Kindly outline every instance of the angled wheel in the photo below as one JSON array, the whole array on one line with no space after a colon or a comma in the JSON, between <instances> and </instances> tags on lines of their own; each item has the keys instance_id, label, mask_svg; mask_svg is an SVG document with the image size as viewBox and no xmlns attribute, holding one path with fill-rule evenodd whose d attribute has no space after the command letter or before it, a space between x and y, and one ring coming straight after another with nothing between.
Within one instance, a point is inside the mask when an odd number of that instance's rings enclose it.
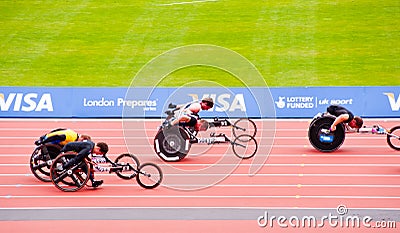
<instances>
[{"instance_id":1,"label":"angled wheel","mask_svg":"<svg viewBox=\"0 0 400 233\"><path fill-rule=\"evenodd\" d=\"M135 168L135 170L128 169L118 170L116 172L117 176L123 179L124 179L128 180L133 178L137 175L137 171L139 167L140 164L138 159L135 155L127 153L119 155L116 159L115 162L118 166L125 166L128 164Z\"/></svg>"},{"instance_id":2,"label":"angled wheel","mask_svg":"<svg viewBox=\"0 0 400 233\"><path fill-rule=\"evenodd\" d=\"M47 148L49 155L51 159L55 159L60 153L60 151L62 148L61 146L53 144L45 144L45 145Z\"/></svg>"},{"instance_id":3,"label":"angled wheel","mask_svg":"<svg viewBox=\"0 0 400 233\"><path fill-rule=\"evenodd\" d=\"M66 164L68 161L77 155L73 153L66 153L60 155L54 160L50 170L50 176L51 180L56 187L61 190L67 192L71 192L76 191L80 189L85 186L89 179L90 167L86 160L83 161L76 165L74 165L69 168L63 169L62 166Z\"/></svg>"},{"instance_id":4,"label":"angled wheel","mask_svg":"<svg viewBox=\"0 0 400 233\"><path fill-rule=\"evenodd\" d=\"M179 126L173 126L168 129L159 130L155 137L154 142L154 149L158 156L163 160L169 162L173 162L182 160L187 155L189 151L191 146L189 134L187 133L185 129Z\"/></svg>"},{"instance_id":5,"label":"angled wheel","mask_svg":"<svg viewBox=\"0 0 400 233\"><path fill-rule=\"evenodd\" d=\"M339 124L334 132L329 132L330 127L336 118L332 116L325 116L319 117L314 119L310 124L308 134L309 140L312 146L316 149L322 152L332 152L340 148L344 141L345 137L345 129L343 124Z\"/></svg>"},{"instance_id":6,"label":"angled wheel","mask_svg":"<svg viewBox=\"0 0 400 233\"><path fill-rule=\"evenodd\" d=\"M38 179L44 182L51 182L50 175L50 168L52 163L52 159L56 158L56 156L60 153L60 149L61 149L58 145L50 144L44 144L46 145L41 145L35 148L30 158L30 169L34 176ZM47 157L42 153L43 147L47 147L47 150L49 154L50 158Z\"/></svg>"},{"instance_id":7,"label":"angled wheel","mask_svg":"<svg viewBox=\"0 0 400 233\"><path fill-rule=\"evenodd\" d=\"M257 133L257 127L255 123L255 122L250 119L246 118L240 118L233 124L232 129L233 134L235 138L236 138L242 135L249 135L253 137L255 137Z\"/></svg>"},{"instance_id":8,"label":"angled wheel","mask_svg":"<svg viewBox=\"0 0 400 233\"><path fill-rule=\"evenodd\" d=\"M389 134L387 136L387 142L390 147L396 150L400 150L400 126L395 126L388 132Z\"/></svg>"},{"instance_id":9,"label":"angled wheel","mask_svg":"<svg viewBox=\"0 0 400 233\"><path fill-rule=\"evenodd\" d=\"M254 156L258 150L258 146L257 142L253 136L249 135L244 135L244 134L237 137L236 137L234 141L232 143L232 148L235 155L240 158L244 159L248 159Z\"/></svg>"},{"instance_id":10,"label":"angled wheel","mask_svg":"<svg viewBox=\"0 0 400 233\"><path fill-rule=\"evenodd\" d=\"M161 184L163 178L163 174L161 169L160 168L160 167L155 164L151 163L145 163L141 165L140 165L138 174L136 177L138 184L142 187L147 189L151 189L155 188Z\"/></svg>"}]
</instances>

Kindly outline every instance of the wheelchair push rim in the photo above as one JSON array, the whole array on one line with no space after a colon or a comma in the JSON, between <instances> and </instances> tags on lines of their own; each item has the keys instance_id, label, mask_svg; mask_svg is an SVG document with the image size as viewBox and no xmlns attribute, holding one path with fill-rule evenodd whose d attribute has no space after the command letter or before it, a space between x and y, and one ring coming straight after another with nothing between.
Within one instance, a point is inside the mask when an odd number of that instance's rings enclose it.
<instances>
[{"instance_id":1,"label":"wheelchair push rim","mask_svg":"<svg viewBox=\"0 0 400 233\"><path fill-rule=\"evenodd\" d=\"M336 130L332 132L329 131L330 126L331 126L335 119L335 117L331 116L322 116L324 117L319 117L313 120L310 124L308 134L309 140L312 146L316 149L322 152L331 152L335 151L340 148L344 141L345 137L345 130L343 124L337 125Z\"/></svg>"},{"instance_id":2,"label":"wheelchair push rim","mask_svg":"<svg viewBox=\"0 0 400 233\"><path fill-rule=\"evenodd\" d=\"M35 148L30 158L30 169L32 173L35 177L41 181L46 182L51 182L50 175L50 169L52 162L60 152L60 147L56 145L50 144L45 144L45 145L41 145ZM42 150L44 146L46 146L50 157L48 161L42 153Z\"/></svg>"},{"instance_id":3,"label":"wheelchair push rim","mask_svg":"<svg viewBox=\"0 0 400 233\"><path fill-rule=\"evenodd\" d=\"M90 169L89 163L85 160L81 162L66 169L59 169L60 165L65 165L68 161L77 155L67 153L59 156L54 160L50 170L50 177L53 184L60 190L67 192L72 192L77 191L84 187L87 183L89 179L89 175Z\"/></svg>"},{"instance_id":4,"label":"wheelchair push rim","mask_svg":"<svg viewBox=\"0 0 400 233\"><path fill-rule=\"evenodd\" d=\"M163 160L167 162L174 162L179 161L186 157L189 151L191 146L190 137L184 128L180 126L172 126L171 128L159 130L154 139L154 149L158 156Z\"/></svg>"}]
</instances>

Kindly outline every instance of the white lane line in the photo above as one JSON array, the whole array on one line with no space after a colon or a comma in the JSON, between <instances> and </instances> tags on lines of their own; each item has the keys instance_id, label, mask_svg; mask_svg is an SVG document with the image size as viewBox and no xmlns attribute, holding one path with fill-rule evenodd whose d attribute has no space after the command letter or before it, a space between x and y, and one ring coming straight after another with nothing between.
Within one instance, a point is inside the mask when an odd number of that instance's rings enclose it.
<instances>
[{"instance_id":1,"label":"white lane line","mask_svg":"<svg viewBox=\"0 0 400 233\"><path fill-rule=\"evenodd\" d=\"M250 188L269 187L294 187L292 188L301 187L301 188L308 187L341 187L374 188L400 188L400 185L392 185L360 184L217 184L210 186L210 188L219 187L229 188L236 187L246 187ZM31 187L37 188L35 187L55 187L51 184L0 184L0 188L5 187L13 187L17 188L26 187L32 188ZM129 187L136 186L135 184L105 184L101 187ZM177 187L185 187L189 186L194 187L204 187L204 185L188 184L167 184L166 187L170 186Z\"/></svg>"},{"instance_id":2,"label":"white lane line","mask_svg":"<svg viewBox=\"0 0 400 233\"><path fill-rule=\"evenodd\" d=\"M321 154L309 154L305 155L299 154L270 154L269 157L270 158L286 157L303 158L304 156L308 157L317 158L339 158L337 157L344 158L349 158L353 157L358 158L399 158L399 154L372 154L368 155L356 154L325 154L319 153ZM31 156L31 152L30 152L26 154L0 154L0 158L5 157L27 157L27 158ZM154 153L150 154L142 153L144 154L136 154L142 158L143 157L148 157L157 158L157 157ZM216 155L209 154L207 155L203 155L206 157L210 157L221 156L220 154ZM107 154L111 157L115 157L119 155L120 154ZM187 156L191 157L191 154ZM174 166L179 164L173 164ZM200 157L198 156L192 156L195 157ZM162 162L161 159L160 162Z\"/></svg>"},{"instance_id":3,"label":"white lane line","mask_svg":"<svg viewBox=\"0 0 400 233\"><path fill-rule=\"evenodd\" d=\"M119 198L142 199L169 199L180 198L178 199L187 198L214 199L222 199L226 198L233 199L240 199L244 198L247 199L270 198L293 198L300 199L298 198L311 199L400 199L400 196L367 196L339 195L329 195L331 196L313 195L304 196L300 195L216 195L218 196L210 195L206 195L202 196L198 195L83 195L85 196L77 195L39 195L35 196L27 195L0 195L0 198L10 199L35 198L52 198L56 199L67 198L91 198Z\"/></svg>"},{"instance_id":4,"label":"white lane line","mask_svg":"<svg viewBox=\"0 0 400 233\"><path fill-rule=\"evenodd\" d=\"M21 140L32 140L32 138L33 138L37 139L33 136L0 136L0 139L4 139ZM112 139L126 139L124 138L133 139L143 139L143 140L148 139L146 138L144 139L144 138L140 136L103 136L103 138ZM304 139L302 138L298 137L300 138L298 139ZM151 139L152 138L148 138L149 139L147 140ZM293 138L291 139L295 139L297 138ZM39 138L39 137L40 136L36 137ZM100 137L95 137L98 138ZM269 137L264 137L267 138ZM262 138L264 138L263 136ZM33 145L33 142L32 143Z\"/></svg>"},{"instance_id":5,"label":"white lane line","mask_svg":"<svg viewBox=\"0 0 400 233\"><path fill-rule=\"evenodd\" d=\"M310 145L264 145L266 146L260 145L259 148L287 148L294 148L299 149L308 148L312 148L312 146ZM364 148L362 149L369 148L389 148L389 146L387 145L347 145L344 147L349 148ZM31 145L0 145L0 148L35 148ZM220 143L222 144L215 144L211 146L214 148L228 148L230 147L225 144ZM130 147L130 145L112 145L113 148L123 148ZM140 147L150 148L149 147L149 145L145 145L141 144L143 145L134 145L135 148ZM393 150L394 154L395 153L397 152Z\"/></svg>"},{"instance_id":6,"label":"white lane line","mask_svg":"<svg viewBox=\"0 0 400 233\"><path fill-rule=\"evenodd\" d=\"M193 206L187 207L183 206L167 206L163 207L149 206L142 207L138 206L112 206L114 207L106 206L89 206L85 207L75 206L54 206L50 207L0 207L0 210L42 210L65 209L105 209L103 208L110 209L169 209L255 209L255 210L259 209L266 210L266 209L275 210L329 210L333 209L332 206L328 207L287 207L265 206L256 207L252 206L219 206L221 207L213 206ZM378 207L354 207L350 210L392 210L390 211L400 210L400 208Z\"/></svg>"},{"instance_id":7,"label":"white lane line","mask_svg":"<svg viewBox=\"0 0 400 233\"><path fill-rule=\"evenodd\" d=\"M304 173L300 174L296 173L288 174L276 173L272 173L270 174L256 174L256 176L250 176L253 177L300 177L298 176L307 177L400 177L400 174L353 174L350 173L322 174L309 173L311 174ZM224 173L222 174L213 173L215 174L182 174L164 173L164 175L169 177L176 176L222 176L224 177L228 175ZM26 174L0 174L0 177L10 177L33 176L33 174L28 173ZM250 177L249 174L237 173L239 174L231 174L228 176L233 177ZM106 177L110 176L115 177L115 175L113 174L103 174L99 173L95 175L98 176L102 176Z\"/></svg>"},{"instance_id":8,"label":"white lane line","mask_svg":"<svg viewBox=\"0 0 400 233\"><path fill-rule=\"evenodd\" d=\"M308 137L304 135L305 136L256 136L256 139L272 139L279 140L277 139L294 140L308 140ZM141 136L109 136L95 137L97 138L118 139L136 139L151 140L153 135L149 135L149 137L148 138L144 138ZM33 136L0 136L0 140L8 140L6 139L13 140L28 140L37 139ZM359 137L346 137L346 140L374 140L374 141L382 137L378 136L367 136L365 137L361 136Z\"/></svg>"},{"instance_id":9,"label":"white lane line","mask_svg":"<svg viewBox=\"0 0 400 233\"><path fill-rule=\"evenodd\" d=\"M400 167L400 164L395 163L385 164L376 163L370 164L365 163L363 164L356 163L356 164L347 164L335 163L326 163L322 164L312 163L309 164L305 163L298 164L300 163L291 164L285 163L286 164L272 163L266 163L264 164L240 164L240 166L248 166L283 167L338 167L336 166L345 167ZM159 164L159 166L164 167L194 167L192 166L206 167L210 166L217 167L226 167L233 166L237 168L238 164L172 164L174 165L166 164ZM0 167L29 167L29 164L23 163L25 164L0 164ZM189 169L188 172L190 171Z\"/></svg>"},{"instance_id":10,"label":"white lane line","mask_svg":"<svg viewBox=\"0 0 400 233\"><path fill-rule=\"evenodd\" d=\"M24 131L22 132L30 131L34 131L45 132L46 130L47 129L39 128L2 128L0 131L13 131L11 132L18 131ZM124 129L120 128L80 128L78 129L82 132L89 131L116 131L120 132ZM125 129L125 131L143 131L143 129ZM155 129L148 129L148 131L157 131L156 127ZM38 135L38 137L40 136L42 135Z\"/></svg>"}]
</instances>

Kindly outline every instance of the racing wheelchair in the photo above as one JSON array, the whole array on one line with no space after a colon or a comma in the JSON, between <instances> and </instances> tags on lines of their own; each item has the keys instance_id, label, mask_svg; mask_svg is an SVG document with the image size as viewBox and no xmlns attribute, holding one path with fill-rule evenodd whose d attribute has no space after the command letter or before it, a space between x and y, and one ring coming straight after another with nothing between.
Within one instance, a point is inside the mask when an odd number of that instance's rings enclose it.
<instances>
[{"instance_id":1,"label":"racing wheelchair","mask_svg":"<svg viewBox=\"0 0 400 233\"><path fill-rule=\"evenodd\" d=\"M36 146L30 158L30 169L34 176L38 179L44 182L51 182L50 175L50 168L52 164L52 160L53 160L59 155L61 148L59 145L50 143L43 143L42 141L38 140L34 142ZM47 150L48 153L44 152Z\"/></svg>"},{"instance_id":2,"label":"racing wheelchair","mask_svg":"<svg viewBox=\"0 0 400 233\"><path fill-rule=\"evenodd\" d=\"M335 120L335 116L320 113L315 116L310 124L308 132L308 137L311 144L314 148L322 152L331 152L335 151L340 148L343 143L345 139L346 126L342 123L338 124L335 131L331 132L330 127ZM390 147L396 150L400 150L400 126L396 126L388 130L379 125L375 125L371 127L365 126L357 130L356 133L364 133L381 134L387 136L387 142Z\"/></svg>"},{"instance_id":3,"label":"racing wheelchair","mask_svg":"<svg viewBox=\"0 0 400 233\"><path fill-rule=\"evenodd\" d=\"M161 184L163 177L162 170L156 164L150 163L146 163L140 164L138 159L135 155L127 153L122 154L117 157L113 163L107 155L99 156L101 159L94 160L87 157L82 161L68 168L63 169L63 165L76 156L76 153L72 152L67 152L61 154L54 159L50 169L50 178L56 188L66 192L71 192L79 190L86 185L89 180L91 171L93 172L94 167L100 163L109 165L107 168L109 173L114 173L121 179L129 180L136 177L136 180L140 186L147 189L151 189L155 188Z\"/></svg>"},{"instance_id":4,"label":"racing wheelchair","mask_svg":"<svg viewBox=\"0 0 400 233\"><path fill-rule=\"evenodd\" d=\"M184 127L176 125L169 125L171 118L173 118L177 109L176 109L166 111L167 117L159 128L159 129L154 139L154 149L157 155L163 160L167 162L176 162L185 158L189 152L192 144L197 143L209 144L226 143L231 144L234 154L241 159L248 159L254 156L258 149L258 145L256 139L254 138L257 132L257 126L251 119L245 118L239 119L232 124L228 119L222 119L214 118L214 121L209 122L209 127L231 127L234 138L232 141L229 137L222 133L217 134L211 133L209 138L198 138L198 132L192 127ZM170 104L168 108L174 108L175 105Z\"/></svg>"}]
</instances>

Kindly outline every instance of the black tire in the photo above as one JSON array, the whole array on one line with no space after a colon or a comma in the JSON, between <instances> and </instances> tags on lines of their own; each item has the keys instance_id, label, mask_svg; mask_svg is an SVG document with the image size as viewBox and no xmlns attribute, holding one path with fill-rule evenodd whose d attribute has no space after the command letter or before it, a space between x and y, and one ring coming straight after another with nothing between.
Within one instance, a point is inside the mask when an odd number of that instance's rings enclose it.
<instances>
[{"instance_id":1,"label":"black tire","mask_svg":"<svg viewBox=\"0 0 400 233\"><path fill-rule=\"evenodd\" d=\"M87 184L89 177L90 167L86 160L83 161L76 165L75 165L68 169L59 170L58 167L67 163L72 158L76 157L76 154L72 153L66 153L60 155L54 160L50 170L50 176L51 180L55 186L57 188L63 191L68 192L73 192L79 190Z\"/></svg>"},{"instance_id":2,"label":"black tire","mask_svg":"<svg viewBox=\"0 0 400 233\"><path fill-rule=\"evenodd\" d=\"M257 142L253 136L249 135L241 135L238 137L236 137L232 143L232 147L234 154L238 157L242 159L248 159L253 157L256 153L258 149L258 145Z\"/></svg>"},{"instance_id":3,"label":"black tire","mask_svg":"<svg viewBox=\"0 0 400 233\"><path fill-rule=\"evenodd\" d=\"M141 165L140 165L138 174L136 177L138 184L142 187L147 189L151 189L155 188L161 184L163 178L163 174L161 168L155 164L151 163L145 163Z\"/></svg>"},{"instance_id":4,"label":"black tire","mask_svg":"<svg viewBox=\"0 0 400 233\"><path fill-rule=\"evenodd\" d=\"M324 134L324 133L320 131L324 129L328 130L336 118L333 116L325 116L319 117L314 119L310 124L308 134L309 140L312 146L316 149L322 152L331 152L335 151L340 148L344 141L345 137L345 127L341 124L337 125L336 130L328 134ZM323 141L321 140L326 137L334 139L330 141Z\"/></svg>"},{"instance_id":5,"label":"black tire","mask_svg":"<svg viewBox=\"0 0 400 233\"><path fill-rule=\"evenodd\" d=\"M60 151L62 148L61 146L54 144L45 144L45 146L46 146L51 159L55 159L60 153Z\"/></svg>"},{"instance_id":6,"label":"black tire","mask_svg":"<svg viewBox=\"0 0 400 233\"><path fill-rule=\"evenodd\" d=\"M137 171L140 165L138 158L134 155L132 154L126 153L120 155L115 159L115 163L120 166L125 166L129 163L130 166L135 167L133 168L137 170L130 170L132 169L126 170L125 170L119 171L121 170L116 171L116 175L121 178L127 180L134 178L137 174Z\"/></svg>"},{"instance_id":7,"label":"black tire","mask_svg":"<svg viewBox=\"0 0 400 233\"><path fill-rule=\"evenodd\" d=\"M257 133L257 127L255 123L255 122L250 119L246 118L240 118L234 123L232 128L232 132L235 138L236 138L242 135L249 135L253 137L255 137Z\"/></svg>"},{"instance_id":8,"label":"black tire","mask_svg":"<svg viewBox=\"0 0 400 233\"><path fill-rule=\"evenodd\" d=\"M154 149L158 156L163 160L167 162L174 162L179 161L186 157L189 151L191 146L189 134L187 133L185 129L179 126L172 126L171 128L159 130L155 137L154 142Z\"/></svg>"},{"instance_id":9,"label":"black tire","mask_svg":"<svg viewBox=\"0 0 400 233\"><path fill-rule=\"evenodd\" d=\"M400 126L396 126L392 128L391 128L389 132L391 135L388 135L387 136L387 142L389 146L393 149L398 150L400 150ZM391 136L392 135L395 135L396 137Z\"/></svg>"},{"instance_id":10,"label":"black tire","mask_svg":"<svg viewBox=\"0 0 400 233\"><path fill-rule=\"evenodd\" d=\"M52 144L47 144L36 147L32 154L30 158L30 169L34 176L38 179L44 182L51 182L50 175L50 168L52 163L51 159L55 159L60 152L61 148L60 146ZM47 160L44 155L43 156L42 150L46 145L50 158L50 160Z\"/></svg>"}]
</instances>

